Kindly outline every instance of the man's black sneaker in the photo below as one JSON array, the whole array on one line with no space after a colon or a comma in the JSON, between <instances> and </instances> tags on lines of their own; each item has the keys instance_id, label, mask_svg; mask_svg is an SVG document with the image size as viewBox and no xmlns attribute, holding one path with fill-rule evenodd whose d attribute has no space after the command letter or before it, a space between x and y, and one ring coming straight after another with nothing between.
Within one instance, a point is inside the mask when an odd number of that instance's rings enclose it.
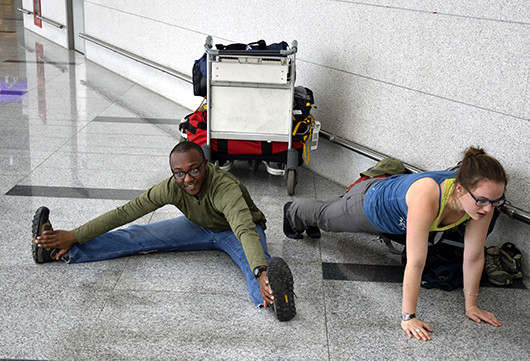
<instances>
[{"instance_id":1,"label":"man's black sneaker","mask_svg":"<svg viewBox=\"0 0 530 361\"><path fill-rule=\"evenodd\" d=\"M304 237L303 236L302 232L299 232L294 229L290 223L287 217L287 212L292 202L288 202L284 205L283 214L283 231L285 235L289 238L294 239L301 239Z\"/></svg>"},{"instance_id":2,"label":"man's black sneaker","mask_svg":"<svg viewBox=\"0 0 530 361\"><path fill-rule=\"evenodd\" d=\"M296 310L294 298L294 290L292 274L288 266L282 258L274 257L269 260L267 271L267 276L269 281L269 285L273 293L274 298L274 302L272 306L278 320L281 321L290 321L296 314Z\"/></svg>"},{"instance_id":3,"label":"man's black sneaker","mask_svg":"<svg viewBox=\"0 0 530 361\"><path fill-rule=\"evenodd\" d=\"M306 229L306 233L309 237L314 239L321 238L321 234L320 229L316 226L311 226Z\"/></svg>"},{"instance_id":4,"label":"man's black sneaker","mask_svg":"<svg viewBox=\"0 0 530 361\"><path fill-rule=\"evenodd\" d=\"M499 248L496 246L492 246L485 249L485 265L484 269L487 273L488 279L491 283L499 286L503 286L511 284L513 279L512 275L506 272L501 265Z\"/></svg>"},{"instance_id":5,"label":"man's black sneaker","mask_svg":"<svg viewBox=\"0 0 530 361\"><path fill-rule=\"evenodd\" d=\"M505 271L512 275L513 279L520 279L524 276L521 271L522 255L520 251L513 243L507 242L502 245L499 250L501 263Z\"/></svg>"},{"instance_id":6,"label":"man's black sneaker","mask_svg":"<svg viewBox=\"0 0 530 361\"><path fill-rule=\"evenodd\" d=\"M54 230L49 220L49 209L43 206L38 209L35 214L32 225L32 234L33 238L32 243L32 252L33 258L36 263L42 263L56 261L56 257L59 250L54 248L46 248L38 247L36 242L36 238L41 235L43 231L50 230Z\"/></svg>"}]
</instances>

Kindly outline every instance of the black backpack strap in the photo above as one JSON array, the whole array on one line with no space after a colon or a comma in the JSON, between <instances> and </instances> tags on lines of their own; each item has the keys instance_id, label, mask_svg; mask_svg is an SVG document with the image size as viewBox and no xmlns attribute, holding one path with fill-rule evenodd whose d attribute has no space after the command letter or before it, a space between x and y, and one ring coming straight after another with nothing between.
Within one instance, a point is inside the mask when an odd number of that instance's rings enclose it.
<instances>
[{"instance_id":1,"label":"black backpack strap","mask_svg":"<svg viewBox=\"0 0 530 361\"><path fill-rule=\"evenodd\" d=\"M258 49L261 50L266 50L267 44L266 46L266 42L262 39L255 42L249 43L248 45L254 48L256 46L258 46Z\"/></svg>"},{"instance_id":2,"label":"black backpack strap","mask_svg":"<svg viewBox=\"0 0 530 361\"><path fill-rule=\"evenodd\" d=\"M262 155L269 155L273 154L273 151L272 142L262 141L261 142Z\"/></svg>"},{"instance_id":3,"label":"black backpack strap","mask_svg":"<svg viewBox=\"0 0 530 361\"><path fill-rule=\"evenodd\" d=\"M194 113L192 113L187 115L182 119L185 119L185 121L181 121L179 125L179 130L182 131L188 131L190 124L189 117Z\"/></svg>"},{"instance_id":4,"label":"black backpack strap","mask_svg":"<svg viewBox=\"0 0 530 361\"><path fill-rule=\"evenodd\" d=\"M266 42L263 40L257 40L259 41L248 43L249 44L237 43L231 44L224 46L226 45L220 44L216 44L216 49L219 50L247 50L247 46L254 48L257 46L259 50L266 50Z\"/></svg>"},{"instance_id":5,"label":"black backpack strap","mask_svg":"<svg viewBox=\"0 0 530 361\"><path fill-rule=\"evenodd\" d=\"M189 132L193 134L196 134L198 129L202 130L206 130L207 129L207 125L205 117L206 112L202 112L201 116L201 120L199 122L198 121L196 126L192 125L190 121L190 117L197 113L192 113L186 116L185 117L186 121L179 124L179 130Z\"/></svg>"},{"instance_id":6,"label":"black backpack strap","mask_svg":"<svg viewBox=\"0 0 530 361\"><path fill-rule=\"evenodd\" d=\"M217 148L218 148L217 152L221 154L228 154L228 140L224 139L217 139Z\"/></svg>"},{"instance_id":7,"label":"black backpack strap","mask_svg":"<svg viewBox=\"0 0 530 361\"><path fill-rule=\"evenodd\" d=\"M238 43L233 43L235 44L230 44L225 46L221 44L218 44L223 48L221 49L218 48L218 50L246 50L247 45L246 44ZM217 44L216 46L218 46Z\"/></svg>"}]
</instances>

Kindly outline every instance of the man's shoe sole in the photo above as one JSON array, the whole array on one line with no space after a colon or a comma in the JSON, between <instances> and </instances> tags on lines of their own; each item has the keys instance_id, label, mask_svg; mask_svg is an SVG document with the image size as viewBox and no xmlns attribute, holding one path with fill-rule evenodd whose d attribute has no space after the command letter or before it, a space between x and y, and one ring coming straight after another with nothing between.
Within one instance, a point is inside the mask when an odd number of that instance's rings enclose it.
<instances>
[{"instance_id":1,"label":"man's shoe sole","mask_svg":"<svg viewBox=\"0 0 530 361\"><path fill-rule=\"evenodd\" d=\"M295 317L296 313L296 310L294 298L294 291L292 274L288 266L282 258L274 257L270 259L268 264L267 273L269 284L273 292L274 298L273 308L279 321L288 321Z\"/></svg>"},{"instance_id":2,"label":"man's shoe sole","mask_svg":"<svg viewBox=\"0 0 530 361\"><path fill-rule=\"evenodd\" d=\"M36 242L36 238L40 235L39 233L41 229L43 224L49 221L49 209L43 206L38 209L35 214L32 224L32 234L33 238L32 243L32 254L33 258L36 263L43 263L53 261L53 257L51 259L49 250L42 248L37 246Z\"/></svg>"}]
</instances>

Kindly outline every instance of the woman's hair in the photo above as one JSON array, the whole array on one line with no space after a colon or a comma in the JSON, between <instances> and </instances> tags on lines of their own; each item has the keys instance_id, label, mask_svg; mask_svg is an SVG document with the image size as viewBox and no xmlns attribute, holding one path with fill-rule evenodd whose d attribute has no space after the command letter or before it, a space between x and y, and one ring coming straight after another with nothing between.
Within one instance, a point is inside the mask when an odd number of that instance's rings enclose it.
<instances>
[{"instance_id":1,"label":"woman's hair","mask_svg":"<svg viewBox=\"0 0 530 361\"><path fill-rule=\"evenodd\" d=\"M480 148L470 147L465 150L463 159L457 173L456 182L469 189L473 189L479 182L485 180L497 183L507 184L507 176L501 164L494 158L485 153L485 151Z\"/></svg>"}]
</instances>

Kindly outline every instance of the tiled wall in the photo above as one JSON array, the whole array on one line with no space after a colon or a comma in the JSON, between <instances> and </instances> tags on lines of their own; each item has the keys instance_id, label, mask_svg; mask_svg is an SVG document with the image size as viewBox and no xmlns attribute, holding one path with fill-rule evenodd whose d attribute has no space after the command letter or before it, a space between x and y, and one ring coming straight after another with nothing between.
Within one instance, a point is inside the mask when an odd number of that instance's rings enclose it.
<instances>
[{"instance_id":1,"label":"tiled wall","mask_svg":"<svg viewBox=\"0 0 530 361\"><path fill-rule=\"evenodd\" d=\"M139 0L85 0L85 30L87 34L189 75L194 61L202 55L205 36L212 35L215 43L248 42L262 38L269 42L298 40L297 85L307 86L314 91L318 108L314 113L327 131L427 170L444 169L457 163L465 146L481 145L504 165L510 177L507 196L515 206L530 210L530 194L528 184L530 176L530 102L529 98L530 8L525 1L406 1L372 0L366 2L325 0L315 1L303 0L276 2L226 0L222 1L193 0L148 2ZM123 58L88 42L86 57L193 109L201 100L192 96L191 85ZM320 149L312 154L310 168L346 186L374 162L322 140ZM496 245L513 240L530 258L530 246L527 242L528 226L503 216L489 242ZM529 274L528 261L525 270Z\"/></svg>"}]
</instances>

